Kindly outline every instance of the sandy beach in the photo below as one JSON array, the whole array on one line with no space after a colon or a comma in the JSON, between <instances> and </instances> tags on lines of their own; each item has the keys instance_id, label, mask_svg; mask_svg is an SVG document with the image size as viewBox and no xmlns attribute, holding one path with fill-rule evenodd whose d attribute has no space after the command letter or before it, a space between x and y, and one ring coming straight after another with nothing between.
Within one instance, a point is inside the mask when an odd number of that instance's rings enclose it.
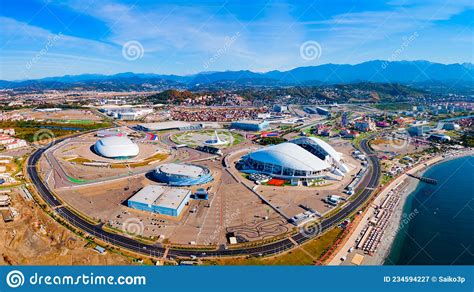
<instances>
[{"instance_id":1,"label":"sandy beach","mask_svg":"<svg viewBox=\"0 0 474 292\"><path fill-rule=\"evenodd\" d=\"M374 200L371 205L364 214L363 217L344 245L328 264L331 265L352 265L351 260L356 254L363 255L364 259L361 265L383 265L389 253L396 235L402 224L407 224L412 216L416 216L416 214L408 214L404 217L402 217L405 204L408 197L417 187L420 181L406 175L407 173L421 175L430 167L436 164L464 156L474 155L474 150L461 151L455 155L439 156L432 158L417 165L409 170L404 174L396 178L381 191ZM380 206L383 201L387 196L389 192L396 189L401 198L392 213L389 222L385 228L384 233L377 247L377 251L371 255L366 255L360 250L355 249L349 253L349 249L356 246L356 239L360 238L360 234L367 225L370 218L374 216L376 206ZM340 258L345 258L344 262Z\"/></svg>"},{"instance_id":2,"label":"sandy beach","mask_svg":"<svg viewBox=\"0 0 474 292\"><path fill-rule=\"evenodd\" d=\"M401 193L401 199L395 211L392 215L392 220L388 226L377 251L372 257L367 257L368 261L363 264L383 265L390 251L397 233L402 226L409 223L411 216L415 216L417 214L408 214L404 217L402 217L405 204L407 199L412 192L414 192L420 182L419 180L406 176L405 182L407 182ZM474 150L468 150L456 155L454 155L440 159L435 158L425 163L420 166L424 166L416 171L410 173L422 176L426 170L436 164L445 162L447 161L465 156L474 155Z\"/></svg>"},{"instance_id":3,"label":"sandy beach","mask_svg":"<svg viewBox=\"0 0 474 292\"><path fill-rule=\"evenodd\" d=\"M395 238L398 232L402 225L401 224L407 224L409 220L410 216L406 216L406 218L402 218L404 206L409 195L416 189L420 182L419 180L411 177L405 177L407 178L402 182L405 183L401 192L401 197L399 202L397 206L392 215L390 222L387 227L381 242L376 253L371 257L367 257L367 262L364 264L373 265L382 265L384 262L390 251ZM425 172L427 168L421 170L413 174L421 175ZM402 223L402 220L407 220L405 221Z\"/></svg>"}]
</instances>

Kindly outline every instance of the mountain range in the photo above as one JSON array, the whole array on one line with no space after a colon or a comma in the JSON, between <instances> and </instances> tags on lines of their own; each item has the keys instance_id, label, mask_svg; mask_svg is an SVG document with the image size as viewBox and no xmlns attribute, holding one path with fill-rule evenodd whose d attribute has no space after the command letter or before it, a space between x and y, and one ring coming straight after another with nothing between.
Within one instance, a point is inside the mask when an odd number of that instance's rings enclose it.
<instances>
[{"instance_id":1,"label":"mountain range","mask_svg":"<svg viewBox=\"0 0 474 292\"><path fill-rule=\"evenodd\" d=\"M163 90L171 88L196 90L217 88L222 89L240 87L276 87L304 85L344 84L360 82L389 83L397 83L409 85L418 84L451 84L471 88L474 80L474 64L470 63L443 64L426 61L391 61L375 60L354 65L344 64L327 64L315 66L299 67L286 71L272 71L261 73L244 70L238 71L204 72L193 75L182 76L145 73L133 73L129 72L110 75L93 74L69 75L58 77L50 77L32 80L14 81L0 80L0 88L5 89L30 90L45 90L49 89L68 90L75 89L113 91L146 91Z\"/></svg>"}]
</instances>

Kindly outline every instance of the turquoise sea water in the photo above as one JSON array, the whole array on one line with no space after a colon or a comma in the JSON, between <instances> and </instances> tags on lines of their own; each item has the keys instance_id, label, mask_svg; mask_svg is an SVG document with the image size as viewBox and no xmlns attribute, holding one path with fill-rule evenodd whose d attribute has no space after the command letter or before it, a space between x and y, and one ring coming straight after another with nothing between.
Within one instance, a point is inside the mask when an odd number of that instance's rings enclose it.
<instances>
[{"instance_id":1,"label":"turquoise sea water","mask_svg":"<svg viewBox=\"0 0 474 292\"><path fill-rule=\"evenodd\" d=\"M423 175L438 180L438 185L420 183L414 192L410 194L405 203L403 217L405 221L401 226L385 264L390 265L474 265L474 156L467 156L438 164L428 169Z\"/></svg>"}]
</instances>

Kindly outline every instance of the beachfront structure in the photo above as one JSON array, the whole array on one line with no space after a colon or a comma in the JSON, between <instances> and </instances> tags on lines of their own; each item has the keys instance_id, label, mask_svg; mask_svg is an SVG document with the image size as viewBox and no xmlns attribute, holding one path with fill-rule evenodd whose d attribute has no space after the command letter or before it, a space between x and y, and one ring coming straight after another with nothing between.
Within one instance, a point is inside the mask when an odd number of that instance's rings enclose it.
<instances>
[{"instance_id":1,"label":"beachfront structure","mask_svg":"<svg viewBox=\"0 0 474 292\"><path fill-rule=\"evenodd\" d=\"M230 127L234 129L238 129L248 131L261 131L266 129L270 127L268 121L261 121L245 120L243 121L232 122Z\"/></svg>"},{"instance_id":2,"label":"beachfront structure","mask_svg":"<svg viewBox=\"0 0 474 292\"><path fill-rule=\"evenodd\" d=\"M172 186L187 186L204 184L213 180L212 174L209 169L201 166L190 164L186 164L171 163L167 164L164 164L157 167L152 175L159 181L165 183Z\"/></svg>"},{"instance_id":3,"label":"beachfront structure","mask_svg":"<svg viewBox=\"0 0 474 292\"><path fill-rule=\"evenodd\" d=\"M137 156L139 153L139 149L138 145L131 141L128 137L124 136L111 136L98 140L94 145L94 151L98 154L107 158L125 159Z\"/></svg>"},{"instance_id":4,"label":"beachfront structure","mask_svg":"<svg viewBox=\"0 0 474 292\"><path fill-rule=\"evenodd\" d=\"M190 190L178 188L171 188L155 185L147 185L139 191L127 201L128 207L144 211L165 215L177 217L179 216L186 205L189 201L191 194Z\"/></svg>"}]
</instances>

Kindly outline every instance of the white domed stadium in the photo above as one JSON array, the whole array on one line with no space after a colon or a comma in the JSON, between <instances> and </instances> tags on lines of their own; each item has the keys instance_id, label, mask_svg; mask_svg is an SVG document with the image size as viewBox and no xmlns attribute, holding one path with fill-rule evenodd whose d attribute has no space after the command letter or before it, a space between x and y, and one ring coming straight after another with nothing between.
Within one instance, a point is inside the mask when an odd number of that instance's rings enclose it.
<instances>
[{"instance_id":1,"label":"white domed stadium","mask_svg":"<svg viewBox=\"0 0 474 292\"><path fill-rule=\"evenodd\" d=\"M336 169L343 173L347 173L349 170L342 160L342 154L338 152L330 145L324 141L320 139L313 137L302 137L289 141L292 143L296 144L305 149L319 158L323 160L336 167Z\"/></svg>"},{"instance_id":2,"label":"white domed stadium","mask_svg":"<svg viewBox=\"0 0 474 292\"><path fill-rule=\"evenodd\" d=\"M134 157L139 154L139 149L138 145L125 136L111 136L98 140L94 145L94 149L96 153L105 157L108 158L124 159Z\"/></svg>"},{"instance_id":3,"label":"white domed stadium","mask_svg":"<svg viewBox=\"0 0 474 292\"><path fill-rule=\"evenodd\" d=\"M243 166L241 170L247 173L262 173L277 178L288 180L312 180L327 177L327 173L332 173L338 176L343 177L348 170L341 158L341 154L336 151L328 144L319 139L315 140L299 140L300 138L291 141L263 148L250 153L242 158Z\"/></svg>"},{"instance_id":4,"label":"white domed stadium","mask_svg":"<svg viewBox=\"0 0 474 292\"><path fill-rule=\"evenodd\" d=\"M249 153L244 159L246 164L254 171L271 175L276 177L288 179L297 178L316 177L320 176L322 172L330 168L330 165L296 144L286 142L280 144L271 146Z\"/></svg>"}]
</instances>

